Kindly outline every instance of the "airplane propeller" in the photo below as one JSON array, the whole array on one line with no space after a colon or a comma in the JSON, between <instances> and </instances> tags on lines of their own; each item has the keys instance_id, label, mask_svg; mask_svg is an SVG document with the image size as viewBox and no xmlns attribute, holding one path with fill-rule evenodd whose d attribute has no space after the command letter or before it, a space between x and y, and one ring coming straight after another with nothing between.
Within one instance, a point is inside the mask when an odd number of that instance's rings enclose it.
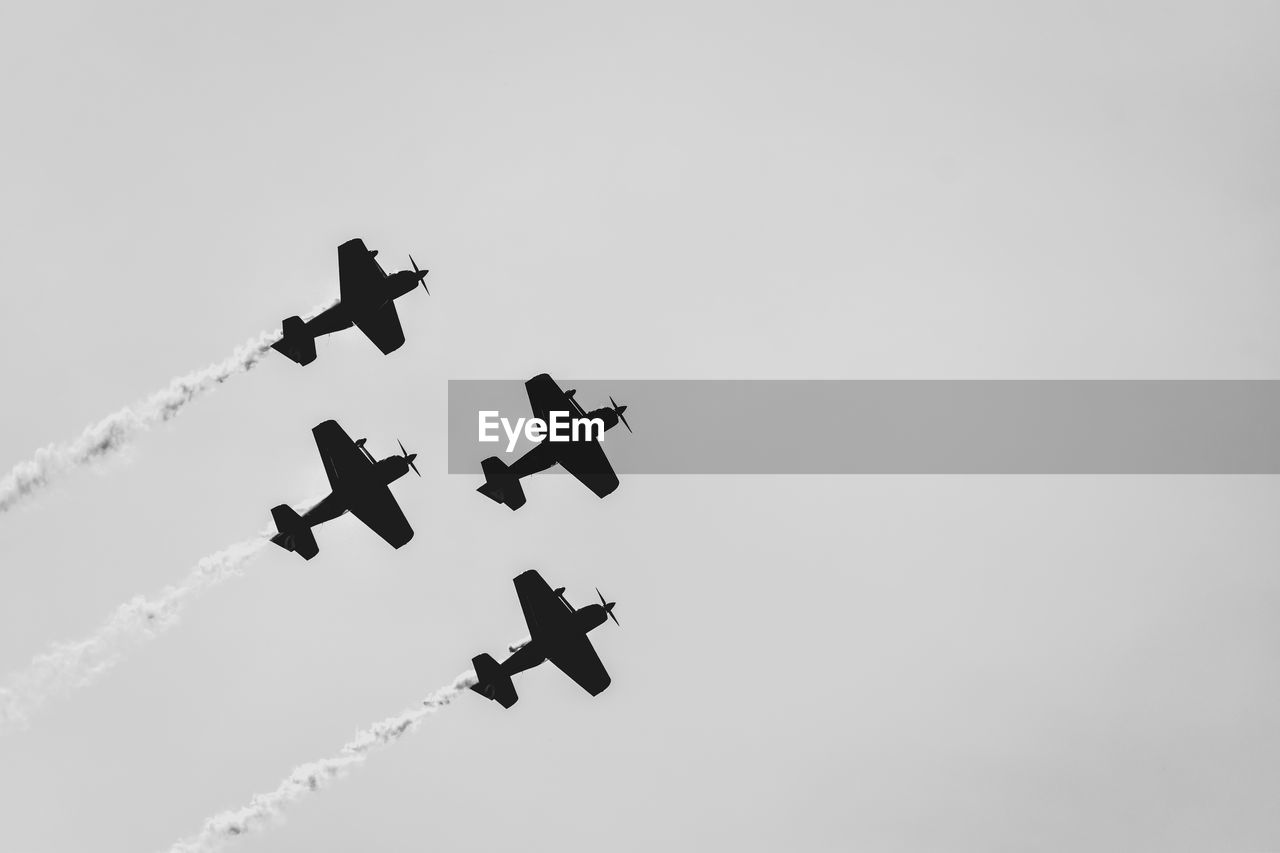
<instances>
[{"instance_id":1,"label":"airplane propeller","mask_svg":"<svg viewBox=\"0 0 1280 853\"><path fill-rule=\"evenodd\" d=\"M614 411L620 420L627 428L629 432L633 432L625 418L624 413L628 407L625 405L619 406L610 395L610 401Z\"/></svg>"},{"instance_id":2,"label":"airplane propeller","mask_svg":"<svg viewBox=\"0 0 1280 853\"><path fill-rule=\"evenodd\" d=\"M620 627L620 624L612 611L616 603L617 602L607 602L604 597L600 592L598 588L595 589L600 599L600 601L607 615Z\"/></svg>"},{"instance_id":3,"label":"airplane propeller","mask_svg":"<svg viewBox=\"0 0 1280 853\"><path fill-rule=\"evenodd\" d=\"M429 271L430 270L419 270L411 254L409 257L410 261L419 283L420 282L429 295L429 290L426 285L425 278Z\"/></svg>"},{"instance_id":4,"label":"airplane propeller","mask_svg":"<svg viewBox=\"0 0 1280 853\"><path fill-rule=\"evenodd\" d=\"M422 476L414 464L417 454L409 454L406 450L402 442L398 441L403 456L409 467L413 469L416 474L420 477Z\"/></svg>"}]
</instances>

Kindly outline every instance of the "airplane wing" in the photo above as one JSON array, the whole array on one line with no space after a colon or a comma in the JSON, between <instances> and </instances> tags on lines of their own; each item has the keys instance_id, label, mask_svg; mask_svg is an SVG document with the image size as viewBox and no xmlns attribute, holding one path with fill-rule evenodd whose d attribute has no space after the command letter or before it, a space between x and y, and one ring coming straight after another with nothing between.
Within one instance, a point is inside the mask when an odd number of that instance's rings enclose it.
<instances>
[{"instance_id":1,"label":"airplane wing","mask_svg":"<svg viewBox=\"0 0 1280 853\"><path fill-rule=\"evenodd\" d=\"M414 533L391 491L387 485L370 480L365 487L350 498L349 511L386 541L394 548L400 548L413 538Z\"/></svg>"},{"instance_id":2,"label":"airplane wing","mask_svg":"<svg viewBox=\"0 0 1280 853\"><path fill-rule=\"evenodd\" d=\"M570 473L599 497L603 498L614 491L619 486L619 480L598 440L555 443L551 446L556 449L558 462Z\"/></svg>"},{"instance_id":3,"label":"airplane wing","mask_svg":"<svg viewBox=\"0 0 1280 853\"><path fill-rule=\"evenodd\" d=\"M558 385L549 375L544 373L534 377L526 382L526 390L534 416L544 421L549 421L549 412L554 411L564 411L572 413L578 410L569 397L560 389Z\"/></svg>"},{"instance_id":4,"label":"airplane wing","mask_svg":"<svg viewBox=\"0 0 1280 853\"><path fill-rule=\"evenodd\" d=\"M373 463L356 447L354 442L335 420L327 420L313 428L313 435L332 489L338 489L340 481L344 484L365 479Z\"/></svg>"},{"instance_id":5,"label":"airplane wing","mask_svg":"<svg viewBox=\"0 0 1280 853\"><path fill-rule=\"evenodd\" d=\"M536 641L541 637L555 641L569 625L569 617L572 613L568 606L550 587L537 571L532 569L524 572L513 580L532 639Z\"/></svg>"},{"instance_id":6,"label":"airplane wing","mask_svg":"<svg viewBox=\"0 0 1280 853\"><path fill-rule=\"evenodd\" d=\"M374 254L365 245L361 239L355 238L338 246L340 289L341 300L350 309L358 309L363 303L376 294L376 285L386 278L385 273L375 259Z\"/></svg>"},{"instance_id":7,"label":"airplane wing","mask_svg":"<svg viewBox=\"0 0 1280 853\"><path fill-rule=\"evenodd\" d=\"M376 345L383 354L389 354L404 344L405 338L393 300L389 301L375 312L361 316L355 321L355 325Z\"/></svg>"},{"instance_id":8,"label":"airplane wing","mask_svg":"<svg viewBox=\"0 0 1280 853\"><path fill-rule=\"evenodd\" d=\"M597 695L610 685L611 679L590 642L585 634L577 634L562 638L558 645L548 650L548 659L558 668L592 696Z\"/></svg>"}]
</instances>

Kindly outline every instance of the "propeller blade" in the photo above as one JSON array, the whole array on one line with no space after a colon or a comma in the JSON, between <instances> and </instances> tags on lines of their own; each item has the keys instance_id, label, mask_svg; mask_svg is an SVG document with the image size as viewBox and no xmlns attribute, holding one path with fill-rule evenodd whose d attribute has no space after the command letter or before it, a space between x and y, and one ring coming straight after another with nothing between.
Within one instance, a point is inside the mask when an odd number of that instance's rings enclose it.
<instances>
[{"instance_id":1,"label":"propeller blade","mask_svg":"<svg viewBox=\"0 0 1280 853\"><path fill-rule=\"evenodd\" d=\"M429 290L426 285L425 278L429 271L421 270L417 267L416 262L410 253L409 258L413 269L419 282L429 294Z\"/></svg>"},{"instance_id":2,"label":"propeller blade","mask_svg":"<svg viewBox=\"0 0 1280 853\"><path fill-rule=\"evenodd\" d=\"M403 444L398 438L397 442L400 448L402 456L410 468L421 478L421 475L414 463L417 455L416 453L412 454L408 453Z\"/></svg>"},{"instance_id":3,"label":"propeller blade","mask_svg":"<svg viewBox=\"0 0 1280 853\"><path fill-rule=\"evenodd\" d=\"M630 434L634 432L629 425L625 418L624 412L627 407L618 405L611 396L609 398L615 412L620 420L628 430Z\"/></svg>"},{"instance_id":4,"label":"propeller blade","mask_svg":"<svg viewBox=\"0 0 1280 853\"><path fill-rule=\"evenodd\" d=\"M600 592L598 588L596 588L597 595L598 595L607 615L620 627L620 623L612 611L616 603L607 602L603 595Z\"/></svg>"}]
</instances>

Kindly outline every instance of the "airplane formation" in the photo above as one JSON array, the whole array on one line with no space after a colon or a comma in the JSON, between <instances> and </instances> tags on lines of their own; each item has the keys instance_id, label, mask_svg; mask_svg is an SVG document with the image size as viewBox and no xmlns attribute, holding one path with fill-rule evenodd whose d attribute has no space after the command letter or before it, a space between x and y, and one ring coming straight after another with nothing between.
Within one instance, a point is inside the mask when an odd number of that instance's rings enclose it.
<instances>
[{"instance_id":1,"label":"airplane formation","mask_svg":"<svg viewBox=\"0 0 1280 853\"><path fill-rule=\"evenodd\" d=\"M410 541L415 534L389 486L412 470L420 476L411 453L398 441L400 452L378 460L366 446L366 438L353 440L335 420L326 420L311 429L330 487L329 494L300 513L285 502L270 509L277 531L271 542L310 561L320 552L313 528L349 512L397 550ZM471 690L509 709L518 699L511 677L548 660L594 697L607 688L612 681L586 635L609 618L619 625L612 602L593 603L576 609L564 598L564 587L554 589L532 568L513 579L531 638L500 664L487 653L472 658L477 681ZM316 359L316 337L356 326L386 355L396 351L406 342L394 301L423 285L427 275L409 255L411 268L387 275L363 241L357 237L338 246L340 300L306 322L296 315L283 320L281 337L272 348L302 366ZM601 499L615 491L620 483L600 443L601 433L590 429L572 430L573 440L545 438L510 465L493 455L481 462L485 481L476 491L514 511L527 503L521 480L559 464ZM599 422L604 432L620 423L632 431L624 416L627 407L610 399L610 405L587 412L577 401L575 389L565 391L545 372L524 383L533 415L545 422L555 413L563 413L572 422Z\"/></svg>"}]
</instances>

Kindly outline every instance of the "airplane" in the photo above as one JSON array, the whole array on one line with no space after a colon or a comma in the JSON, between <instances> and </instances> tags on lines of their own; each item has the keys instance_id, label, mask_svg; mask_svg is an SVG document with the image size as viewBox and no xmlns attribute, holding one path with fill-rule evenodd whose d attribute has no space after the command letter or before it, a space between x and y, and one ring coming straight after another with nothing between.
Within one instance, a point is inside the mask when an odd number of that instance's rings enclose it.
<instances>
[{"instance_id":1,"label":"airplane","mask_svg":"<svg viewBox=\"0 0 1280 853\"><path fill-rule=\"evenodd\" d=\"M271 537L271 541L286 550L298 552L305 560L313 559L319 549L311 528L350 512L395 548L400 548L413 538L413 531L388 486L411 470L421 476L414 464L416 454L407 453L401 442L400 453L377 461L365 446L366 439L352 440L335 420L326 420L312 430L331 488L330 494L300 515L285 503L270 510L279 532Z\"/></svg>"},{"instance_id":2,"label":"airplane","mask_svg":"<svg viewBox=\"0 0 1280 853\"><path fill-rule=\"evenodd\" d=\"M376 260L377 251L368 249L360 238L355 238L338 246L340 300L306 322L296 315L283 320L281 338L271 347L301 365L307 365L316 359L315 338L356 325L386 355L402 347L405 338L393 300L413 291L420 283L428 293L425 280L429 270L420 270L410 254L411 270L403 270L388 276Z\"/></svg>"},{"instance_id":3,"label":"airplane","mask_svg":"<svg viewBox=\"0 0 1280 853\"><path fill-rule=\"evenodd\" d=\"M513 511L523 506L527 500L519 479L560 464L600 498L610 495L620 483L597 439L588 428L582 441L553 441L550 434L509 467L496 456L485 459L481 463L486 482L476 490ZM620 406L610 397L610 406L586 412L575 398L576 390L563 391L549 375L544 373L534 377L525 383L527 394L535 417L547 422L550 412L569 412L572 421L600 419L606 431L621 422L630 433L631 429L624 416L627 406Z\"/></svg>"},{"instance_id":4,"label":"airplane","mask_svg":"<svg viewBox=\"0 0 1280 853\"><path fill-rule=\"evenodd\" d=\"M473 657L472 664L478 680L471 690L508 708L519 700L510 677L548 660L594 697L608 687L612 681L586 635L609 618L621 626L612 611L616 603L606 601L597 588L601 603L574 609L565 598L563 587L552 589L536 570L530 569L513 579L530 634L530 640L511 649L513 653L500 665L487 653Z\"/></svg>"}]
</instances>

